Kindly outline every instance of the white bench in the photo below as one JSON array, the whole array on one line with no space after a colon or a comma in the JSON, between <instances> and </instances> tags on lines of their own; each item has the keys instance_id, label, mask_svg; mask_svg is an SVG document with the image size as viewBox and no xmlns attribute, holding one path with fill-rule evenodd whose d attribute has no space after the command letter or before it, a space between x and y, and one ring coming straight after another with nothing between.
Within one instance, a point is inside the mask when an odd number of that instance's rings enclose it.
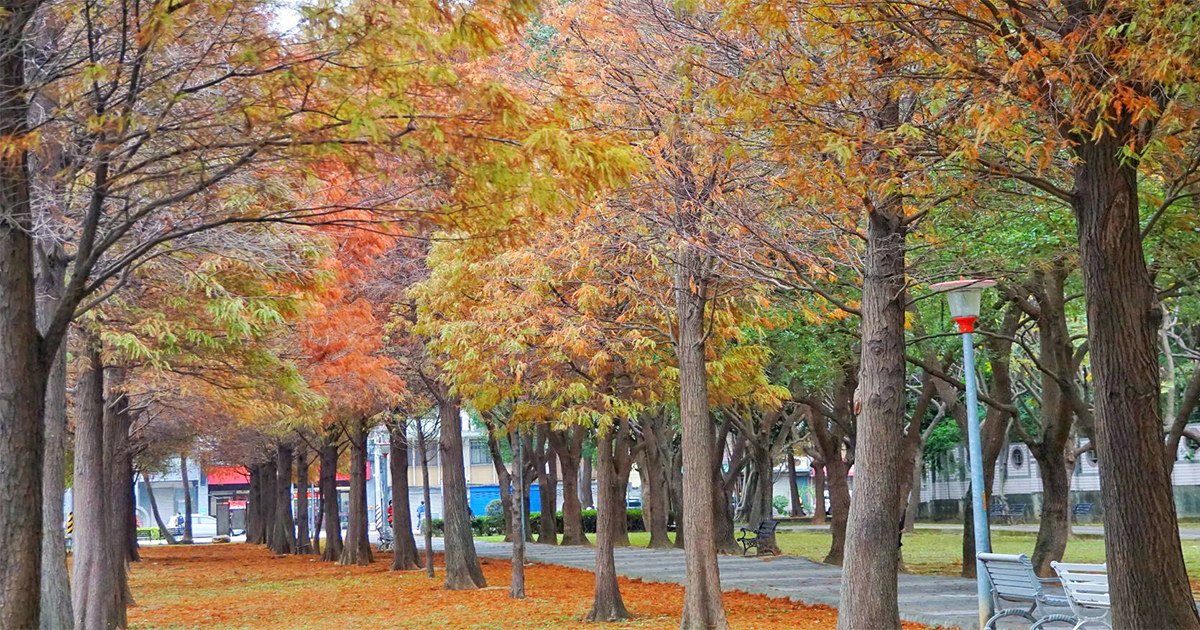
<instances>
[{"instance_id":1,"label":"white bench","mask_svg":"<svg viewBox=\"0 0 1200 630\"><path fill-rule=\"evenodd\" d=\"M1051 566L1060 578L1068 599L1070 607L1078 620L1073 630L1080 630L1088 626L1101 627L1111 629L1111 607L1107 572L1105 564L1083 564L1052 562Z\"/></svg>"},{"instance_id":2,"label":"white bench","mask_svg":"<svg viewBox=\"0 0 1200 630\"><path fill-rule=\"evenodd\" d=\"M1006 617L1021 617L1034 622L1029 630L1037 630L1047 623L1054 622L1073 624L1077 621L1076 617L1063 613L1050 613L1047 608L1067 609L1070 605L1066 597L1046 594L1045 584L1057 584L1059 580L1055 578L1041 578L1036 575L1030 560L1025 554L1016 555L987 553L979 553L978 557L983 563L993 587L993 598L997 612L985 623L985 629L994 629L997 621ZM1006 602L1027 604L1029 608L1023 607L1004 608Z\"/></svg>"}]
</instances>

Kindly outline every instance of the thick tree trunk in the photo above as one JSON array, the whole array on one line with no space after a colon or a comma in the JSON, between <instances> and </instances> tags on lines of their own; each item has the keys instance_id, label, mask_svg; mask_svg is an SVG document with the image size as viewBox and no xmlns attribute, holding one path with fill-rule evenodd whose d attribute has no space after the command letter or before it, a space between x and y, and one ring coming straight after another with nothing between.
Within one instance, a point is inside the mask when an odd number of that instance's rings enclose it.
<instances>
[{"instance_id":1,"label":"thick tree trunk","mask_svg":"<svg viewBox=\"0 0 1200 630\"><path fill-rule=\"evenodd\" d=\"M309 448L302 440L298 445L296 456L296 479L297 495L295 509L297 538L295 554L312 555L316 553L310 536L309 515L309 485L310 481L309 472Z\"/></svg>"},{"instance_id":2,"label":"thick tree trunk","mask_svg":"<svg viewBox=\"0 0 1200 630\"><path fill-rule=\"evenodd\" d=\"M152 515L159 529L160 535L166 540L168 545L175 545L176 541L163 520L160 513L149 476L147 472L142 471L141 475L146 492L150 503Z\"/></svg>"},{"instance_id":3,"label":"thick tree trunk","mask_svg":"<svg viewBox=\"0 0 1200 630\"><path fill-rule=\"evenodd\" d=\"M43 530L41 562L41 630L55 630L72 626L73 619L64 530L62 525L65 485L67 425L66 370L66 343L59 346L49 371L44 404L43 515ZM43 243L37 278L37 319L40 332L45 333L62 294L67 258L60 251L46 252Z\"/></svg>"},{"instance_id":4,"label":"thick tree trunk","mask_svg":"<svg viewBox=\"0 0 1200 630\"><path fill-rule=\"evenodd\" d=\"M392 486L391 493L394 548L392 570L415 570L421 568L413 532L412 521L409 499L409 454L407 430L407 423L401 420L389 433L390 446L389 465Z\"/></svg>"},{"instance_id":5,"label":"thick tree trunk","mask_svg":"<svg viewBox=\"0 0 1200 630\"><path fill-rule=\"evenodd\" d=\"M899 489L902 481L898 473L905 414L905 231L903 210L898 198L882 199L869 209L866 261L861 304L862 322L861 362L859 396L863 406L857 422L855 461L857 471L848 524L838 621L838 628L898 628L897 581L900 512ZM881 119L884 126L894 125L898 105L893 100L883 107Z\"/></svg>"},{"instance_id":6,"label":"thick tree trunk","mask_svg":"<svg viewBox=\"0 0 1200 630\"><path fill-rule=\"evenodd\" d=\"M512 537L512 568L510 590L510 599L525 599L525 574L524 569L526 556L523 515L520 510L510 510L508 516L513 520L509 524L510 531L514 533ZM524 463L521 451L519 448L514 454L514 470L517 471L518 480L515 486L515 502L524 503L525 493L523 481L524 477Z\"/></svg>"},{"instance_id":7,"label":"thick tree trunk","mask_svg":"<svg viewBox=\"0 0 1200 630\"><path fill-rule=\"evenodd\" d=\"M624 548L630 546L629 531L628 502L627 497L629 480L632 469L632 458L627 455L624 459L624 466L621 457L613 457L616 464L615 480L616 490L610 497L611 505L600 498L599 506L608 506L614 515L614 533L612 542L614 546ZM617 443L619 449L622 441L618 439Z\"/></svg>"},{"instance_id":8,"label":"thick tree trunk","mask_svg":"<svg viewBox=\"0 0 1200 630\"><path fill-rule=\"evenodd\" d=\"M1171 482L1163 463L1159 368L1156 340L1161 315L1157 305L1155 288L1146 265L1140 233L1137 166L1123 154L1124 138L1133 133L1134 125L1123 119L1112 123L1113 134L1094 141L1082 140L1075 149L1082 163L1077 166L1073 206L1075 210L1088 314L1088 331L1095 398L1096 443L1105 520L1106 550L1114 627L1132 630L1147 628L1200 628L1200 623L1184 565Z\"/></svg>"},{"instance_id":9,"label":"thick tree trunk","mask_svg":"<svg viewBox=\"0 0 1200 630\"><path fill-rule=\"evenodd\" d=\"M25 151L17 151L0 165L0 498L0 527L4 540L4 552L0 554L0 628L38 628L43 522L42 480L44 437L43 412L49 362L40 355L41 351L52 357L58 346L43 349L36 326L33 247L27 161ZM21 24L35 5L20 9L21 16L6 15L9 33L0 56L0 135L15 138L26 136L27 113L24 80L24 54L21 29L11 24Z\"/></svg>"},{"instance_id":10,"label":"thick tree trunk","mask_svg":"<svg viewBox=\"0 0 1200 630\"><path fill-rule=\"evenodd\" d=\"M537 428L537 474L542 516L539 520L538 544L558 545L557 510L557 473L555 453L549 443L549 428L543 424Z\"/></svg>"},{"instance_id":11,"label":"thick tree trunk","mask_svg":"<svg viewBox=\"0 0 1200 630\"><path fill-rule=\"evenodd\" d=\"M117 608L119 588L113 541L111 500L105 472L105 420L104 375L97 338L88 337L86 344L85 357L87 362L80 374L76 389L76 431L73 493L75 508L75 540L73 558L73 607L76 630L110 630L117 627L119 616Z\"/></svg>"},{"instance_id":12,"label":"thick tree trunk","mask_svg":"<svg viewBox=\"0 0 1200 630\"><path fill-rule=\"evenodd\" d=\"M643 493L643 521L650 534L648 548L669 548L672 544L669 537L668 526L669 519L666 475L662 462L662 454L659 448L658 436L653 423L662 420L652 417L643 418L642 436L646 444L641 454L640 463Z\"/></svg>"},{"instance_id":13,"label":"thick tree trunk","mask_svg":"<svg viewBox=\"0 0 1200 630\"><path fill-rule=\"evenodd\" d=\"M619 492L613 455L613 438L611 434L597 437L597 461L599 469L599 495L601 508L597 514L595 569L595 587L593 605L585 617L586 622L610 622L631 618L623 603L615 570L614 537L617 533L614 518L619 516L607 508L619 499L623 502L623 496L617 496Z\"/></svg>"},{"instance_id":14,"label":"thick tree trunk","mask_svg":"<svg viewBox=\"0 0 1200 630\"><path fill-rule=\"evenodd\" d=\"M699 251L684 241L678 248L673 290L675 295L678 324L676 347L680 385L679 398L683 456L683 498L686 570L685 593L680 630L727 630L729 626L724 610L714 533L714 476L712 471L714 432L709 413L708 384L705 362L704 318L707 284Z\"/></svg>"},{"instance_id":15,"label":"thick tree trunk","mask_svg":"<svg viewBox=\"0 0 1200 630\"><path fill-rule=\"evenodd\" d=\"M192 520L192 513L193 509L191 497L191 491L186 454L181 454L179 460L181 479L184 492L184 514L183 531L181 541L184 545L193 543Z\"/></svg>"},{"instance_id":16,"label":"thick tree trunk","mask_svg":"<svg viewBox=\"0 0 1200 630\"><path fill-rule=\"evenodd\" d=\"M263 521L263 538L260 544L269 545L272 530L275 526L277 507L277 465L274 453L268 453L270 459L262 465L260 487L262 509L260 513Z\"/></svg>"},{"instance_id":17,"label":"thick tree trunk","mask_svg":"<svg viewBox=\"0 0 1200 630\"><path fill-rule=\"evenodd\" d=\"M791 445L787 450L787 456L789 487L790 509L790 516L795 517L802 516L804 512L802 503L800 499L794 449Z\"/></svg>"},{"instance_id":18,"label":"thick tree trunk","mask_svg":"<svg viewBox=\"0 0 1200 630\"><path fill-rule=\"evenodd\" d=\"M428 448L426 444L425 428L418 422L417 428L418 442L418 447L420 451L422 478L424 511L422 516L424 521L422 528L424 543L425 567L428 578L434 578L434 559L432 547L432 509L428 460Z\"/></svg>"},{"instance_id":19,"label":"thick tree trunk","mask_svg":"<svg viewBox=\"0 0 1200 630\"><path fill-rule=\"evenodd\" d=\"M439 450L443 480L444 529L446 574L444 586L449 590L465 590L485 587L486 583L475 552L472 529L467 503L467 492L464 469L460 412L457 400L445 399L439 405L440 433Z\"/></svg>"},{"instance_id":20,"label":"thick tree trunk","mask_svg":"<svg viewBox=\"0 0 1200 630\"><path fill-rule=\"evenodd\" d=\"M757 473L757 483L752 501L748 525L753 528L757 528L762 521L774 519L773 496L773 464L769 447L755 446L752 450L754 457L753 463ZM773 538L757 550L760 554L768 551L776 556L782 552L778 545Z\"/></svg>"},{"instance_id":21,"label":"thick tree trunk","mask_svg":"<svg viewBox=\"0 0 1200 630\"><path fill-rule=\"evenodd\" d=\"M325 534L325 542L321 557L322 561L333 562L338 560L341 556L343 548L339 510L339 503L336 478L339 457L335 431L331 431L320 451L319 457L320 461L319 482Z\"/></svg>"},{"instance_id":22,"label":"thick tree trunk","mask_svg":"<svg viewBox=\"0 0 1200 630\"><path fill-rule=\"evenodd\" d=\"M317 502L318 504L315 513L315 518L313 526L313 533L312 545L314 554L320 556L322 555L321 537L323 529L323 520L325 508L325 501L320 491L319 472L318 474ZM318 461L319 459L319 450L318 452Z\"/></svg>"},{"instance_id":23,"label":"thick tree trunk","mask_svg":"<svg viewBox=\"0 0 1200 630\"><path fill-rule=\"evenodd\" d=\"M739 555L742 551L736 540L734 520L734 510L731 493L728 489L719 470L715 475L713 486L714 492L712 514L713 541L718 553L728 555Z\"/></svg>"},{"instance_id":24,"label":"thick tree trunk","mask_svg":"<svg viewBox=\"0 0 1200 630\"><path fill-rule=\"evenodd\" d=\"M268 536L268 548L277 555L290 555L296 552L295 525L292 512L291 491L293 450L291 444L281 443L276 447L276 478L275 515L274 524Z\"/></svg>"},{"instance_id":25,"label":"thick tree trunk","mask_svg":"<svg viewBox=\"0 0 1200 630\"><path fill-rule=\"evenodd\" d=\"M593 461L591 456L585 456L581 468L581 474L579 490L582 509L593 509L595 506L592 489L593 481L592 482Z\"/></svg>"},{"instance_id":26,"label":"thick tree trunk","mask_svg":"<svg viewBox=\"0 0 1200 630\"><path fill-rule=\"evenodd\" d=\"M830 526L831 534L831 548L824 561L826 564L842 565L844 561L847 529L851 506L851 498L848 482L848 467L845 462L839 458L832 458L830 463L826 466L827 475L824 480L828 487L831 522Z\"/></svg>"},{"instance_id":27,"label":"thick tree trunk","mask_svg":"<svg viewBox=\"0 0 1200 630\"><path fill-rule=\"evenodd\" d=\"M106 499L109 503L108 514L110 521L108 531L111 541L105 541L111 555L109 562L111 567L113 607L116 627L127 627L126 608L133 600L128 581L127 564L130 560L131 549L129 541L133 507L131 492L131 454L129 450L129 431L131 423L128 394L125 390L128 371L121 366L109 369L108 380L108 397L112 400L106 407L104 421L104 474L106 489Z\"/></svg>"},{"instance_id":28,"label":"thick tree trunk","mask_svg":"<svg viewBox=\"0 0 1200 630\"><path fill-rule=\"evenodd\" d=\"M916 461L914 463L907 504L905 513L904 528L904 533L913 533L915 530L915 524L919 516L919 510L921 499L921 487L924 470L924 464L922 455L918 453Z\"/></svg>"},{"instance_id":29,"label":"thick tree trunk","mask_svg":"<svg viewBox=\"0 0 1200 630\"><path fill-rule=\"evenodd\" d=\"M258 464L247 465L249 483L245 522L246 544L261 544L261 532L260 528L262 519L258 515L260 508L260 473Z\"/></svg>"},{"instance_id":30,"label":"thick tree trunk","mask_svg":"<svg viewBox=\"0 0 1200 630\"><path fill-rule=\"evenodd\" d=\"M496 473L501 497L504 537L504 542L512 542L513 502L512 476L504 462L497 433L499 429L495 420L491 415L485 415L484 419L488 430L488 444L490 456ZM514 470L517 465L514 460ZM515 458L515 449L512 454Z\"/></svg>"},{"instance_id":31,"label":"thick tree trunk","mask_svg":"<svg viewBox=\"0 0 1200 630\"><path fill-rule=\"evenodd\" d=\"M584 532L582 514L582 506L580 502L578 485L583 442L587 430L580 426L573 426L568 431L552 433L551 439L557 453L562 471L563 497L563 528L561 545L580 545L587 546L591 545Z\"/></svg>"},{"instance_id":32,"label":"thick tree trunk","mask_svg":"<svg viewBox=\"0 0 1200 630\"><path fill-rule=\"evenodd\" d=\"M685 549L685 535L683 523L684 519L683 494L682 449L677 447L672 453L671 466L668 482L668 489L670 494L672 518L675 526L675 533L674 548Z\"/></svg>"},{"instance_id":33,"label":"thick tree trunk","mask_svg":"<svg viewBox=\"0 0 1200 630\"><path fill-rule=\"evenodd\" d=\"M813 495L814 499L813 506L813 524L825 524L826 520L826 506L825 495L826 487L824 463L813 461L811 472Z\"/></svg>"},{"instance_id":34,"label":"thick tree trunk","mask_svg":"<svg viewBox=\"0 0 1200 630\"><path fill-rule=\"evenodd\" d=\"M366 444L366 419L351 419L349 431L351 456L349 514L346 538L338 561L338 565L349 565L368 566L373 559L368 536L368 525L366 491L366 469L367 465Z\"/></svg>"},{"instance_id":35,"label":"thick tree trunk","mask_svg":"<svg viewBox=\"0 0 1200 630\"><path fill-rule=\"evenodd\" d=\"M1070 468L1064 453L1060 452L1048 452L1042 457L1037 458L1043 491L1042 510L1041 519L1032 557L1032 561L1036 572L1042 577L1052 577L1055 573L1050 565L1051 561L1061 561L1069 538L1071 513L1070 506Z\"/></svg>"}]
</instances>

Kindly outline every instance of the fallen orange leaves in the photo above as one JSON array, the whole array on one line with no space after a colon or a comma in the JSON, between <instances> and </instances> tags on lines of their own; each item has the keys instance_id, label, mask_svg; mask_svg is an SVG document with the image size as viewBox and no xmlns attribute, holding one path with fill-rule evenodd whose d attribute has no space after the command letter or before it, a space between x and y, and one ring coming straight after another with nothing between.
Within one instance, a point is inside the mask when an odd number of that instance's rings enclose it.
<instances>
[{"instance_id":1,"label":"fallen orange leaves","mask_svg":"<svg viewBox=\"0 0 1200 630\"><path fill-rule=\"evenodd\" d=\"M591 605L592 575L586 571L538 564L527 568L527 600L515 601L508 598L509 562L483 558L483 570L491 587L480 591L447 591L441 588L440 555L436 564L439 576L432 581L422 572L390 573L390 557L381 553L370 567L343 567L318 562L311 556L273 556L262 547L237 544L143 548L142 561L131 566L130 584L137 604L129 610L130 630L205 629L353 630L371 628L436 630L441 629L528 629L597 628L579 621ZM835 628L837 611L828 607L806 605L744 593L726 593L725 605L736 630L801 630ZM621 579L622 594L635 619L619 624L605 624L599 627L676 630L684 594L680 586ZM922 626L905 623L906 630L919 630Z\"/></svg>"}]
</instances>

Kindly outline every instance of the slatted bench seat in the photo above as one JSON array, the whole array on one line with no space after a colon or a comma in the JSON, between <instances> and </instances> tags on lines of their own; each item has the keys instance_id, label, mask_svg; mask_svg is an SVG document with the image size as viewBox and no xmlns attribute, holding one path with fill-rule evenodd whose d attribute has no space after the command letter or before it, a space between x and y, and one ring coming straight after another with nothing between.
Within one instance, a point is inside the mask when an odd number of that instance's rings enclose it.
<instances>
[{"instance_id":1,"label":"slatted bench seat","mask_svg":"<svg viewBox=\"0 0 1200 630\"><path fill-rule=\"evenodd\" d=\"M755 530L750 530L746 528L740 528L740 535L737 541L743 546L743 556L747 553L750 548L756 548L756 554L761 554L764 547L774 552L774 545L775 531L778 525L778 521L770 520L763 520Z\"/></svg>"},{"instance_id":2,"label":"slatted bench seat","mask_svg":"<svg viewBox=\"0 0 1200 630\"><path fill-rule=\"evenodd\" d=\"M1051 566L1061 580L1071 609L1079 621L1073 630L1081 630L1088 627L1101 627L1111 629L1111 607L1107 572L1105 564L1086 564L1051 562Z\"/></svg>"},{"instance_id":3,"label":"slatted bench seat","mask_svg":"<svg viewBox=\"0 0 1200 630\"><path fill-rule=\"evenodd\" d=\"M1007 617L1022 617L1033 622L1030 630L1035 630L1050 622L1075 623L1077 618L1065 612L1070 606L1066 597L1051 595L1045 591L1045 585L1058 583L1058 579L1037 577L1029 558L1024 554L1016 555L988 553L980 553L978 557L983 563L992 584L994 605L997 612L986 622L985 629L994 629L998 620ZM1053 613L1046 609L1062 609L1062 613ZM1013 603L1020 603L1021 607L1006 607Z\"/></svg>"}]
</instances>

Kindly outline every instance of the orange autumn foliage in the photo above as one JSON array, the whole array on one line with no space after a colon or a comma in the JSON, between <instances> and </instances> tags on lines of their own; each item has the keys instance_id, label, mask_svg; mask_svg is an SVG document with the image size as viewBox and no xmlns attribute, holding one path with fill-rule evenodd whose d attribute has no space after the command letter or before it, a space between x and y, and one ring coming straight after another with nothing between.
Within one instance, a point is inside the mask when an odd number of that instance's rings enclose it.
<instances>
[{"instance_id":1,"label":"orange autumn foliage","mask_svg":"<svg viewBox=\"0 0 1200 630\"><path fill-rule=\"evenodd\" d=\"M319 563L306 556L273 556L263 548L244 545L208 545L185 547L150 547L143 550L143 561L131 567L131 587L138 606L130 609L130 630L169 627L194 627L304 630L379 628L416 628L434 630L466 628L529 629L583 629L597 626L580 621L592 601L593 575L583 570L536 564L526 568L527 600L509 600L507 585L475 591L448 591L421 572L391 572L386 554L368 567L345 567ZM736 630L815 630L835 627L837 610L739 592L725 593L726 608ZM684 591L677 585L621 579L621 591L635 619L615 627L634 627L649 630L676 630ZM507 560L481 559L488 584L506 585L512 570ZM904 622L904 630L920 630L926 626ZM440 555L434 564L441 574Z\"/></svg>"}]
</instances>

